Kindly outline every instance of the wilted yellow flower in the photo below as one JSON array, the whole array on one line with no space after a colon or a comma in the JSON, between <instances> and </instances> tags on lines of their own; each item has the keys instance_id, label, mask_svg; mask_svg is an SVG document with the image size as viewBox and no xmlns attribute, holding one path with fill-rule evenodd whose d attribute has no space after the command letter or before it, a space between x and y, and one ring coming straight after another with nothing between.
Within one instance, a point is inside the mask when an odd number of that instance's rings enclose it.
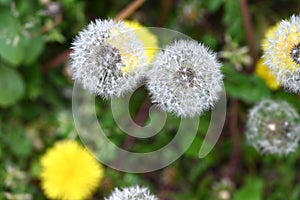
<instances>
[{"instance_id":1,"label":"wilted yellow flower","mask_svg":"<svg viewBox=\"0 0 300 200\"><path fill-rule=\"evenodd\" d=\"M155 35L151 33L148 29L136 21L124 21L125 27L130 28L132 28L140 41L143 45L145 49L145 53L146 61L145 59L146 64L150 64L154 58L155 54L157 51L159 47L158 46L158 41ZM132 70L135 68L135 64L133 62L132 65L128 65L124 67L122 67L122 71L125 72L127 72Z\"/></svg>"},{"instance_id":2,"label":"wilted yellow flower","mask_svg":"<svg viewBox=\"0 0 300 200\"><path fill-rule=\"evenodd\" d=\"M262 78L266 83L271 90L277 90L280 86L280 85L276 80L276 78L272 71L265 65L262 59L259 59L256 64L255 73L256 74Z\"/></svg>"},{"instance_id":3,"label":"wilted yellow flower","mask_svg":"<svg viewBox=\"0 0 300 200\"><path fill-rule=\"evenodd\" d=\"M41 181L42 187L47 197L51 199L72 200L80 200L87 199L91 195L93 191L99 184L102 179L104 174L104 170L101 164L98 163L88 151L81 146L77 142L69 140L71 141L64 141L56 143L52 148L47 151L45 155L41 159Z\"/></svg>"}]
</instances>

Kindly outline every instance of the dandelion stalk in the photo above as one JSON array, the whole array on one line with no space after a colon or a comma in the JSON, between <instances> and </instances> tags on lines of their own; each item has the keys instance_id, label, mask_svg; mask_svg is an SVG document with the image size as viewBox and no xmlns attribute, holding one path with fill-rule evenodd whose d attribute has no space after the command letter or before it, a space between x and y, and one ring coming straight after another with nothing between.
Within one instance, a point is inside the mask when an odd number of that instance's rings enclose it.
<instances>
[{"instance_id":1,"label":"dandelion stalk","mask_svg":"<svg viewBox=\"0 0 300 200\"><path fill-rule=\"evenodd\" d=\"M248 43L249 45L251 54L255 64L258 59L258 54L255 41L253 28L252 24L249 10L247 0L240 0L240 5L241 7L244 24L246 34ZM251 71L255 70L252 67Z\"/></svg>"}]
</instances>

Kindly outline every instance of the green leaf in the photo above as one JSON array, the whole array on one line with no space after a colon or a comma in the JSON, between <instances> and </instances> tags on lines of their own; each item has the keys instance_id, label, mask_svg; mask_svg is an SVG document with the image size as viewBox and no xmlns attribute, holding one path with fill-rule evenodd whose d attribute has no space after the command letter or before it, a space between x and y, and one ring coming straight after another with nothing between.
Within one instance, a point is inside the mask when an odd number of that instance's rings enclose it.
<instances>
[{"instance_id":1,"label":"green leaf","mask_svg":"<svg viewBox=\"0 0 300 200\"><path fill-rule=\"evenodd\" d=\"M231 67L227 66L228 67L224 67L225 80L224 84L225 84L226 93L230 96L236 98L237 98L247 103L255 103L265 98L269 98L271 95L270 91L265 82L259 77L258 76L241 73L234 71Z\"/></svg>"},{"instance_id":2,"label":"green leaf","mask_svg":"<svg viewBox=\"0 0 300 200\"><path fill-rule=\"evenodd\" d=\"M39 65L33 65L31 66L26 68L26 69L22 74L26 83L26 97L33 99L39 96L42 92L42 81L43 83L40 67Z\"/></svg>"},{"instance_id":3,"label":"green leaf","mask_svg":"<svg viewBox=\"0 0 300 200\"><path fill-rule=\"evenodd\" d=\"M23 58L23 53L24 55L23 48L25 47L24 38L19 32L19 30L21 26L19 22L16 17L14 17L8 9L1 8L0 11L0 20L1 18L0 25L0 55L4 60L13 65L17 65L20 64Z\"/></svg>"},{"instance_id":4,"label":"green leaf","mask_svg":"<svg viewBox=\"0 0 300 200\"><path fill-rule=\"evenodd\" d=\"M42 36L33 37L27 30L26 31L17 17L13 16L9 9L0 8L0 57L7 62L12 65L17 66L23 63L26 65L32 64L41 53L44 47L44 40Z\"/></svg>"},{"instance_id":5,"label":"green leaf","mask_svg":"<svg viewBox=\"0 0 300 200\"><path fill-rule=\"evenodd\" d=\"M238 41L242 41L245 36L243 22L243 18L242 18L240 6L239 1L235 0L226 0L224 6L224 10L223 23L227 26L226 33L227 34L231 36L234 40Z\"/></svg>"},{"instance_id":6,"label":"green leaf","mask_svg":"<svg viewBox=\"0 0 300 200\"><path fill-rule=\"evenodd\" d=\"M16 70L8 67L0 66L0 106L5 107L6 107L10 106L14 104L23 97L25 90L25 86L22 78Z\"/></svg>"},{"instance_id":7,"label":"green leaf","mask_svg":"<svg viewBox=\"0 0 300 200\"><path fill-rule=\"evenodd\" d=\"M200 139L198 135L197 137L195 137L192 144L191 145L184 154L189 157L194 158L198 158L199 154L199 152L201 145L203 141L201 138Z\"/></svg>"},{"instance_id":8,"label":"green leaf","mask_svg":"<svg viewBox=\"0 0 300 200\"><path fill-rule=\"evenodd\" d=\"M262 196L263 182L261 179L252 177L248 177L250 178L247 178L246 182L243 187L236 192L235 192L233 200L262 200Z\"/></svg>"},{"instance_id":9,"label":"green leaf","mask_svg":"<svg viewBox=\"0 0 300 200\"><path fill-rule=\"evenodd\" d=\"M208 1L202 1L202 3L203 7L208 9L208 10L212 12L216 12L221 6L223 4L223 0L210 0Z\"/></svg>"},{"instance_id":10,"label":"green leaf","mask_svg":"<svg viewBox=\"0 0 300 200\"><path fill-rule=\"evenodd\" d=\"M0 0L0 4L3 5L9 5L11 1L12 0Z\"/></svg>"},{"instance_id":11,"label":"green leaf","mask_svg":"<svg viewBox=\"0 0 300 200\"><path fill-rule=\"evenodd\" d=\"M44 48L44 44L45 44L43 37L39 36L40 37L30 38L26 38L25 43L26 41L26 45L24 48L24 52L23 63L26 65L31 65L37 58L42 52Z\"/></svg>"},{"instance_id":12,"label":"green leaf","mask_svg":"<svg viewBox=\"0 0 300 200\"><path fill-rule=\"evenodd\" d=\"M14 128L10 127L5 135L4 133L1 138L2 140L9 148L14 155L21 158L24 158L30 155L32 151L32 143L27 134L22 131L20 127L16 128L15 126Z\"/></svg>"}]
</instances>

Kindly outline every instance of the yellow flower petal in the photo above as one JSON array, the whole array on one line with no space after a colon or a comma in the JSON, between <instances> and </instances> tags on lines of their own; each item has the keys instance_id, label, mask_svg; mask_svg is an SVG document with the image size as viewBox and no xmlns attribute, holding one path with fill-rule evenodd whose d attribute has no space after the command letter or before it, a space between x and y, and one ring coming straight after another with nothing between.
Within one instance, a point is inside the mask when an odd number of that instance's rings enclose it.
<instances>
[{"instance_id":1,"label":"yellow flower petal","mask_svg":"<svg viewBox=\"0 0 300 200\"><path fill-rule=\"evenodd\" d=\"M279 89L280 85L276 80L275 75L270 70L264 63L262 59L259 59L257 63L256 64L255 74L256 74L262 78L266 83L271 90L275 90Z\"/></svg>"},{"instance_id":2,"label":"yellow flower petal","mask_svg":"<svg viewBox=\"0 0 300 200\"><path fill-rule=\"evenodd\" d=\"M150 32L147 28L142 26L141 24L136 21L124 21L125 27L130 28L132 28L142 44L144 45L145 51L145 56L147 60L145 62L148 64L150 64L154 58L156 51L157 53L158 47L158 41L155 35ZM124 73L132 70L136 67L133 59L131 64L121 68ZM126 55L122 54L122 52L121 51L121 55L126 57Z\"/></svg>"}]
</instances>

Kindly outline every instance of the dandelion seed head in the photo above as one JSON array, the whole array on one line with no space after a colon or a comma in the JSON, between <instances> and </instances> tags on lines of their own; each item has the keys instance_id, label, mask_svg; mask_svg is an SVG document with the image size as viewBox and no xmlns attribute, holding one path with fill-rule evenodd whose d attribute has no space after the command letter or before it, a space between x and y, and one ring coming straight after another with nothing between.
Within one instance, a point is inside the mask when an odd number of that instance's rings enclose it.
<instances>
[{"instance_id":1,"label":"dandelion seed head","mask_svg":"<svg viewBox=\"0 0 300 200\"><path fill-rule=\"evenodd\" d=\"M296 150L300 136L299 121L299 116L295 109L290 105L286 102L282 101L267 100L263 100L255 106L250 110L247 122L246 129L246 136L249 143L256 148L259 152L263 153L276 154L287 154Z\"/></svg>"},{"instance_id":2,"label":"dandelion seed head","mask_svg":"<svg viewBox=\"0 0 300 200\"><path fill-rule=\"evenodd\" d=\"M104 199L106 200L157 200L159 199L155 196L150 194L150 191L146 188L145 187L133 186L134 187L124 188L120 189L116 188L111 195L107 198Z\"/></svg>"},{"instance_id":3,"label":"dandelion seed head","mask_svg":"<svg viewBox=\"0 0 300 200\"><path fill-rule=\"evenodd\" d=\"M170 45L166 46L164 49L157 53L152 66L148 74L147 86L151 96L152 102L157 104L162 109L168 112L174 113L178 116L187 117L193 117L200 114L214 106L215 102L219 99L219 93L222 89L222 79L223 77L220 70L221 66L217 60L215 54L203 45L195 41L191 41L179 40Z\"/></svg>"},{"instance_id":4,"label":"dandelion seed head","mask_svg":"<svg viewBox=\"0 0 300 200\"><path fill-rule=\"evenodd\" d=\"M79 81L85 89L96 95L106 98L118 97L134 89L139 83L142 77L140 71L147 63L145 51L142 44L138 39L133 29L124 25L124 22L111 20L102 20L98 19L88 25L83 31L79 32L72 45L73 52L70 54L71 60L71 66L73 79ZM124 68L129 67L133 70L121 70Z\"/></svg>"},{"instance_id":5,"label":"dandelion seed head","mask_svg":"<svg viewBox=\"0 0 300 200\"><path fill-rule=\"evenodd\" d=\"M263 56L265 63L274 73L278 82L280 82L283 87L292 92L296 93L300 91L300 17L294 15L288 20L282 20L272 31L272 33L266 35L266 39L264 41L263 48L265 52Z\"/></svg>"}]
</instances>

